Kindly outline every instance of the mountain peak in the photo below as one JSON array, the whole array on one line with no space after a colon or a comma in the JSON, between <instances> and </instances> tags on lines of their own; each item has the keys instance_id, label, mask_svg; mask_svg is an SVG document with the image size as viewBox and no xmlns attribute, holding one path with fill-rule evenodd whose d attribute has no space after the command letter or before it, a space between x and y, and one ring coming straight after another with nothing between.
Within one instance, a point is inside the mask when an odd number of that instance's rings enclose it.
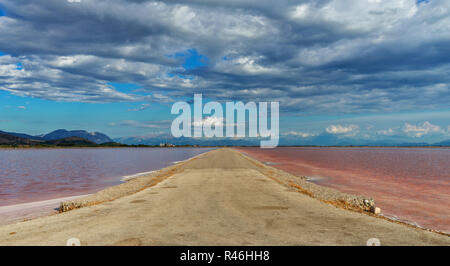
<instances>
[{"instance_id":1,"label":"mountain peak","mask_svg":"<svg viewBox=\"0 0 450 266\"><path fill-rule=\"evenodd\" d=\"M43 139L47 141L73 137L79 137L90 141L99 144L110 142L112 142L112 140L106 135L102 133L98 132L90 132L83 130L75 130L69 131L65 129L59 129L54 131L43 136Z\"/></svg>"}]
</instances>

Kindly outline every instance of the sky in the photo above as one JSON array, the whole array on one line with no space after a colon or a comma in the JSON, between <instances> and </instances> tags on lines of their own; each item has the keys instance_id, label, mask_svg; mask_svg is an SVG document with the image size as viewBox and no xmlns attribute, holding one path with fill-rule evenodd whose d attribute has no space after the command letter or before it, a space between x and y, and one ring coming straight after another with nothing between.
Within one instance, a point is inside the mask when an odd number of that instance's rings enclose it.
<instances>
[{"instance_id":1,"label":"sky","mask_svg":"<svg viewBox=\"0 0 450 266\"><path fill-rule=\"evenodd\" d=\"M279 101L281 138L298 144L330 138L355 142L438 142L450 139L450 0L417 0L315 0L293 1L250 0L246 1L191 0L183 1L171 0L162 2L141 0L0 0L0 130L40 135L61 128L103 132L113 138L138 136L143 138L169 134L171 121L176 117L169 112L174 101L193 99L194 93L202 93L205 99L217 101Z\"/></svg>"}]
</instances>

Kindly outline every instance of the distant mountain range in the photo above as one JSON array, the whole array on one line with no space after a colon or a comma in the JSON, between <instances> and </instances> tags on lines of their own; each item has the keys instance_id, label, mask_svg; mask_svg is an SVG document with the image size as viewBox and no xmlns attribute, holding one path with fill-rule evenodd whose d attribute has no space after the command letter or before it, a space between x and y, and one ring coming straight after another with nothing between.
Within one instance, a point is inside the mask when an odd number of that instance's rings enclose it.
<instances>
[{"instance_id":1,"label":"distant mountain range","mask_svg":"<svg viewBox=\"0 0 450 266\"><path fill-rule=\"evenodd\" d=\"M143 137L127 137L112 139L105 134L98 132L89 132L82 130L75 130L71 131L60 129L47 134L34 136L29 134L0 131L0 145L37 145L41 144L45 145L68 146L91 146L95 145L112 146L117 146L121 144L130 145L141 145L158 146L162 143L178 145L178 146L187 145L212 146L259 146L261 139L255 138L175 138L169 134ZM395 140L373 141L357 140L349 138L339 138L334 135L327 133L303 139L290 136L281 136L280 142L279 146L411 146L450 146L450 140L448 140L432 144L428 143L408 143Z\"/></svg>"},{"instance_id":2,"label":"distant mountain range","mask_svg":"<svg viewBox=\"0 0 450 266\"><path fill-rule=\"evenodd\" d=\"M114 141L106 135L102 133L96 132L91 133L83 130L75 130L71 131L60 129L47 134L35 136L30 135L22 133L6 132L0 131L0 144L10 144L15 142L19 145L27 144L40 143L52 143L52 141L77 137L85 140L89 143L98 144L109 143Z\"/></svg>"},{"instance_id":3,"label":"distant mountain range","mask_svg":"<svg viewBox=\"0 0 450 266\"><path fill-rule=\"evenodd\" d=\"M376 141L358 140L350 138L340 138L334 135L325 133L315 136L301 139L297 137L281 136L279 145L282 146L401 146L450 146L450 140L432 144L428 143L410 143L393 140ZM259 146L261 139L257 138L183 138L185 137L175 138L169 134L165 135L136 137L129 137L115 138L114 141L120 143L131 145L158 145L161 143L166 143L178 145L187 145L185 144L204 146Z\"/></svg>"}]
</instances>

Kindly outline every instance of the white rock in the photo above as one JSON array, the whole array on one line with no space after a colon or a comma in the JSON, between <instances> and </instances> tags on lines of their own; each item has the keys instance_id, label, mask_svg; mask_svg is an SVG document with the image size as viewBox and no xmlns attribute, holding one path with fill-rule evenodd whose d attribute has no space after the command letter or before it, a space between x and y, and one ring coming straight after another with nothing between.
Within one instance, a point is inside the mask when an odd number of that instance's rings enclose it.
<instances>
[{"instance_id":1,"label":"white rock","mask_svg":"<svg viewBox=\"0 0 450 266\"><path fill-rule=\"evenodd\" d=\"M376 214L380 214L381 213L381 209L378 207L376 207L374 213Z\"/></svg>"}]
</instances>

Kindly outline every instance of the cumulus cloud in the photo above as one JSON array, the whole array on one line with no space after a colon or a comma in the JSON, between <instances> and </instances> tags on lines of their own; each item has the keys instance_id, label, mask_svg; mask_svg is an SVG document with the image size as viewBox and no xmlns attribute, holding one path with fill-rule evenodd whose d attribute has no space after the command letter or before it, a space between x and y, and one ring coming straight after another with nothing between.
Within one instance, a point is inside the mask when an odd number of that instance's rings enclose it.
<instances>
[{"instance_id":1,"label":"cumulus cloud","mask_svg":"<svg viewBox=\"0 0 450 266\"><path fill-rule=\"evenodd\" d=\"M431 123L427 121L422 124L416 125L412 125L408 123L405 123L403 130L403 131L409 135L416 137L421 137L428 134L438 133L442 133L443 131L441 127L436 125L431 124Z\"/></svg>"},{"instance_id":2,"label":"cumulus cloud","mask_svg":"<svg viewBox=\"0 0 450 266\"><path fill-rule=\"evenodd\" d=\"M175 1L100 0L56 1L0 0L7 16L0 16L0 51L7 55L0 56L0 89L18 95L61 101L104 102L171 101L201 92L207 97L219 100L265 101L270 100L279 101L282 110L323 113L356 113L438 108L447 106L450 99L450 1L436 0L419 3L415 0L367 1L334 0L276 1L267 0L251 1L205 1L201 0ZM199 68L186 67L185 57L175 55L194 49L208 61L206 65ZM139 84L141 95L121 91L109 85L111 82Z\"/></svg>"},{"instance_id":3,"label":"cumulus cloud","mask_svg":"<svg viewBox=\"0 0 450 266\"><path fill-rule=\"evenodd\" d=\"M205 126L209 127L216 126L224 126L224 118L213 116L208 116L210 117L206 117L201 121L196 121L192 122L192 125L196 127L200 127Z\"/></svg>"},{"instance_id":4,"label":"cumulus cloud","mask_svg":"<svg viewBox=\"0 0 450 266\"><path fill-rule=\"evenodd\" d=\"M357 125L350 125L346 126L342 125L330 125L330 126L326 128L326 132L330 134L342 134L348 136L353 136L357 134L359 130L359 126Z\"/></svg>"},{"instance_id":5,"label":"cumulus cloud","mask_svg":"<svg viewBox=\"0 0 450 266\"><path fill-rule=\"evenodd\" d=\"M294 131L290 131L283 134L284 135L289 136L293 136L297 137L306 138L315 136L315 134L303 132Z\"/></svg>"}]
</instances>

